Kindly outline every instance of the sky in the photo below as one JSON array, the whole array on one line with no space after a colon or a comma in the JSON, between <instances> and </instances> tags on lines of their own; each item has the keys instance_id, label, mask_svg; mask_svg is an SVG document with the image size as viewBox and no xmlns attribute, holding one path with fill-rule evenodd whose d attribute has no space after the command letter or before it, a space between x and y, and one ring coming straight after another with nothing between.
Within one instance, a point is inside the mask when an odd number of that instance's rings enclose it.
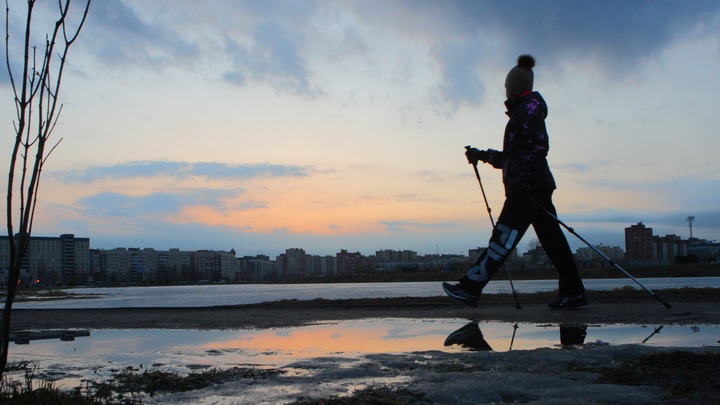
<instances>
[{"instance_id":1,"label":"sky","mask_svg":"<svg viewBox=\"0 0 720 405\"><path fill-rule=\"evenodd\" d=\"M720 4L716 1L435 1L413 0L283 1L95 0L85 26L70 51L61 89L62 114L52 136L62 141L45 165L33 235L57 236L66 232L90 239L91 248L106 249L121 247L235 250L238 256L264 254L273 257L290 248L303 248L308 254L333 255L343 249L368 255L383 249L458 254L486 245L492 228L475 173L464 157L464 146L501 149L505 115L504 77L522 53L536 57L535 88L548 102L549 163L558 185L553 198L561 219L591 243L624 247L624 228L642 221L656 235L675 234L689 238L688 216L694 215L693 237L720 241L720 166L717 157L720 146ZM13 139L14 105L6 68L0 71L1 150L10 151ZM499 171L486 164L478 168L495 219L505 198ZM17 66L26 2L10 1L10 66ZM47 1L37 6L33 39L40 45L57 15L56 2ZM517 248L523 252L535 236L531 229ZM567 234L574 251L585 243ZM0 167L9 167L8 152L0 155Z\"/></svg>"}]
</instances>

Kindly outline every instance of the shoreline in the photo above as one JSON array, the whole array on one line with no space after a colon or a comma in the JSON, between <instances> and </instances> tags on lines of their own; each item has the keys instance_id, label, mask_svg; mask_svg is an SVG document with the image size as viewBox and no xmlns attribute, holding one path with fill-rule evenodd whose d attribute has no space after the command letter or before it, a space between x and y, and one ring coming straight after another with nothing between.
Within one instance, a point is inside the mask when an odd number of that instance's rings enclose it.
<instances>
[{"instance_id":1,"label":"shoreline","mask_svg":"<svg viewBox=\"0 0 720 405\"><path fill-rule=\"evenodd\" d=\"M590 303L587 307L565 310L551 310L544 304L554 298L554 293L519 294L520 309L516 308L512 294L497 294L482 296L478 308L471 308L447 297L437 297L328 300L288 300L245 305L203 307L79 309L13 309L11 320L12 330L52 329L61 328L112 329L249 329L303 326L319 322L378 318L415 318L419 319L444 318L464 319L480 322L487 321L571 324L638 324L679 325L720 324L720 289L706 288L680 288L654 291L672 306L669 310L644 290L588 291Z\"/></svg>"}]
</instances>

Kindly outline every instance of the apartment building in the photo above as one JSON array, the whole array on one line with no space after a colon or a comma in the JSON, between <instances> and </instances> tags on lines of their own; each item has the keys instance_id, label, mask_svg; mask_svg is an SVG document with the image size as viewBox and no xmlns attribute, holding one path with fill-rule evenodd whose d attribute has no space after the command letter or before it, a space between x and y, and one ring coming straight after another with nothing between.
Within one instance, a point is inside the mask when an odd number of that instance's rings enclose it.
<instances>
[{"instance_id":1,"label":"apartment building","mask_svg":"<svg viewBox=\"0 0 720 405\"><path fill-rule=\"evenodd\" d=\"M93 250L91 254L94 266L93 271L96 283L119 284L161 284L207 282L235 282L238 276L238 264L235 258L235 251L216 251L202 250L193 252L176 249L171 249L167 251L157 251L151 248L121 248L109 250Z\"/></svg>"},{"instance_id":2,"label":"apartment building","mask_svg":"<svg viewBox=\"0 0 720 405\"><path fill-rule=\"evenodd\" d=\"M647 228L641 221L635 225L625 228L625 256L628 261L646 261L653 260L653 241L652 228Z\"/></svg>"},{"instance_id":3,"label":"apartment building","mask_svg":"<svg viewBox=\"0 0 720 405\"><path fill-rule=\"evenodd\" d=\"M79 285L87 283L90 277L89 242L89 238L78 238L71 234L64 234L57 237L37 237L31 236L22 264L20 278L22 282L34 282L45 285ZM0 268L6 280L10 255L9 237L3 235L0 239Z\"/></svg>"}]
</instances>

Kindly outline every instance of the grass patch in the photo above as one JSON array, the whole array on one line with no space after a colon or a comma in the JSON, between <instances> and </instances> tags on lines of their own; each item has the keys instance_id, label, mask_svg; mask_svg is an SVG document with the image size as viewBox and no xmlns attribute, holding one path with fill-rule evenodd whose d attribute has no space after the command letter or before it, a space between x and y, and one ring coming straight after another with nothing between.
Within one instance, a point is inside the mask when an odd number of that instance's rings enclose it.
<instances>
[{"instance_id":1,"label":"grass patch","mask_svg":"<svg viewBox=\"0 0 720 405\"><path fill-rule=\"evenodd\" d=\"M19 371L24 373L22 381L9 380L6 374L0 382L0 403L11 405L33 405L42 404L65 405L80 405L113 404L117 403L105 397L93 395L81 388L65 391L55 387L53 382L37 380L35 376L38 366L35 362L24 361L8 364L5 371ZM125 404L131 404L131 402L121 402Z\"/></svg>"},{"instance_id":2,"label":"grass patch","mask_svg":"<svg viewBox=\"0 0 720 405\"><path fill-rule=\"evenodd\" d=\"M257 379L274 377L285 372L277 369L265 369L238 367L234 367L226 370L212 369L183 376L176 373L159 370L147 371L140 373L130 370L122 371L114 375L109 382L93 383L93 387L96 391L108 393L126 394L145 393L153 396L158 393L182 392L205 388L211 385L242 379Z\"/></svg>"},{"instance_id":3,"label":"grass patch","mask_svg":"<svg viewBox=\"0 0 720 405\"><path fill-rule=\"evenodd\" d=\"M36 379L37 364L32 362L22 362L8 365L6 371L18 371L25 372L22 381L10 381L6 374L0 382L0 404L21 405L51 404L56 405L83 405L112 404L135 405L142 404L142 397L146 395L153 396L159 393L185 392L204 388L213 385L243 379L257 379L273 377L284 373L283 370L235 367L226 370L216 369L185 375L160 370L137 372L129 368L114 374L110 380L105 382L88 382L83 386L69 390L62 390L54 386L53 382L44 381Z\"/></svg>"}]
</instances>

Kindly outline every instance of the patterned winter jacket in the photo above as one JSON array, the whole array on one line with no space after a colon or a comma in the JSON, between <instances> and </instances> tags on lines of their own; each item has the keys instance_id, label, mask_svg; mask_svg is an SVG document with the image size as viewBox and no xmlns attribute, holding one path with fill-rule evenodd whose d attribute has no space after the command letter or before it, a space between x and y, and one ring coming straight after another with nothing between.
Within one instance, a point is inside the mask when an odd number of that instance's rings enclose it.
<instances>
[{"instance_id":1,"label":"patterned winter jacket","mask_svg":"<svg viewBox=\"0 0 720 405\"><path fill-rule=\"evenodd\" d=\"M488 162L496 168L502 169L506 195L518 192L525 192L543 189L555 189L556 185L546 159L549 149L549 141L545 123L548 108L544 100L538 92L533 92L505 102L509 119L505 131L502 151L491 151Z\"/></svg>"}]
</instances>

